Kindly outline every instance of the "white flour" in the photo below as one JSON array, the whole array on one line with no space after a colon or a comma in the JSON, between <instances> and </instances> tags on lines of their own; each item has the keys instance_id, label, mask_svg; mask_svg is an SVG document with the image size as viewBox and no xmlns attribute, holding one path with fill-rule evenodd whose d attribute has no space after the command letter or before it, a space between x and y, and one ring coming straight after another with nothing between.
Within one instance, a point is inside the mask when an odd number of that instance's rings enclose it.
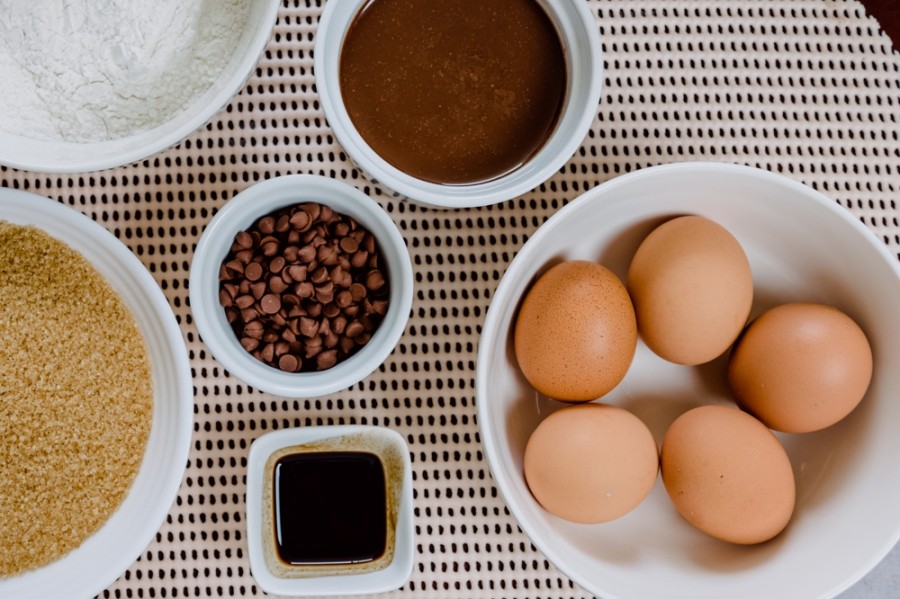
<instances>
[{"instance_id":1,"label":"white flour","mask_svg":"<svg viewBox=\"0 0 900 599\"><path fill-rule=\"evenodd\" d=\"M251 0L0 0L0 130L37 139L82 142L109 140L149 129L173 116L192 99L207 90L230 59L243 30Z\"/></svg>"}]
</instances>

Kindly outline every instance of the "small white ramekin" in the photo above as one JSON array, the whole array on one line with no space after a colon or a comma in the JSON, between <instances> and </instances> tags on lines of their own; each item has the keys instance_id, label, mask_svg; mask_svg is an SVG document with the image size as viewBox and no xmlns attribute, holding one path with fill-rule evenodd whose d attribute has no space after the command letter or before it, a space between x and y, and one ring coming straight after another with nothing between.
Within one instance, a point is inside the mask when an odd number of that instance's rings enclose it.
<instances>
[{"instance_id":1,"label":"small white ramekin","mask_svg":"<svg viewBox=\"0 0 900 599\"><path fill-rule=\"evenodd\" d=\"M533 189L556 173L572 156L583 141L597 113L602 84L602 57L598 25L584 0L538 0L558 30L567 61L568 81L564 107L555 131L540 150L524 165L496 179L467 185L433 183L407 175L380 157L363 139L354 126L343 103L339 79L340 56L345 36L357 13L368 0L347 0L326 3L317 29L314 53L314 71L319 98L327 119L338 140L352 160L377 182L412 200L432 207L461 208L488 205L514 198Z\"/></svg>"},{"instance_id":2,"label":"small white ramekin","mask_svg":"<svg viewBox=\"0 0 900 599\"><path fill-rule=\"evenodd\" d=\"M401 434L390 428L358 425L291 428L270 432L256 439L250 447L247 469L247 541L251 572L258 585L264 592L284 596L318 596L351 595L389 592L403 586L411 575L415 559L412 470L408 446ZM387 502L391 513L389 525L393 530L390 562L375 571L360 570L357 565L324 567L320 576L306 566L303 576L293 577L283 564L273 563L274 543L272 491L267 482L271 483L271 474L266 475L273 457L284 451L295 453L330 450L371 452L378 456L385 468Z\"/></svg>"},{"instance_id":3,"label":"small white ramekin","mask_svg":"<svg viewBox=\"0 0 900 599\"><path fill-rule=\"evenodd\" d=\"M329 178L313 175L286 175L256 184L233 197L211 220L204 231L194 253L189 280L189 295L193 317L200 335L215 358L233 375L259 390L286 397L316 397L350 387L377 369L392 352L403 333L410 314L414 282L409 254L401 234L386 212L374 201L356 188ZM245 230L258 218L286 206L312 201L329 206L337 212L352 217L376 237L390 285L389 310L369 342L348 358L323 371L288 373L264 364L244 349L228 323L219 299L219 269L238 232Z\"/></svg>"}]
</instances>

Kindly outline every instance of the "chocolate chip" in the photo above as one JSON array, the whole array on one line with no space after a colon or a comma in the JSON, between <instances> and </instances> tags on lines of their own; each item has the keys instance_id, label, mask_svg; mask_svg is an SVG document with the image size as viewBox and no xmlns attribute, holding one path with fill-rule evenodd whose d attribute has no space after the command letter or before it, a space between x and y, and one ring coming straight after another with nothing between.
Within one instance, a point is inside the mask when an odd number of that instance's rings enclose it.
<instances>
[{"instance_id":1,"label":"chocolate chip","mask_svg":"<svg viewBox=\"0 0 900 599\"><path fill-rule=\"evenodd\" d=\"M358 242L353 238L348 236L341 239L340 244L341 250L348 254L352 254L356 252L358 248Z\"/></svg>"},{"instance_id":2,"label":"chocolate chip","mask_svg":"<svg viewBox=\"0 0 900 599\"><path fill-rule=\"evenodd\" d=\"M250 291L255 299L259 300L261 298L265 295L267 288L265 281L258 281L250 285Z\"/></svg>"},{"instance_id":3,"label":"chocolate chip","mask_svg":"<svg viewBox=\"0 0 900 599\"><path fill-rule=\"evenodd\" d=\"M358 320L353 320L347 324L345 331L345 335L350 338L353 338L364 332L365 328L362 323Z\"/></svg>"},{"instance_id":4,"label":"chocolate chip","mask_svg":"<svg viewBox=\"0 0 900 599\"><path fill-rule=\"evenodd\" d=\"M348 290L343 290L336 295L334 299L334 304L339 308L345 308L354 302L352 294Z\"/></svg>"},{"instance_id":5,"label":"chocolate chip","mask_svg":"<svg viewBox=\"0 0 900 599\"><path fill-rule=\"evenodd\" d=\"M293 264L287 268L287 272L292 280L297 282L301 282L306 280L308 273L308 268L306 265L298 264Z\"/></svg>"},{"instance_id":6,"label":"chocolate chip","mask_svg":"<svg viewBox=\"0 0 900 599\"><path fill-rule=\"evenodd\" d=\"M262 297L260 301L260 305L264 313L272 315L277 313L281 308L281 300L280 296L273 293L271 293Z\"/></svg>"},{"instance_id":7,"label":"chocolate chip","mask_svg":"<svg viewBox=\"0 0 900 599\"><path fill-rule=\"evenodd\" d=\"M261 242L261 249L264 256L269 257L275 256L279 251L279 243L275 240L270 240L265 242Z\"/></svg>"},{"instance_id":8,"label":"chocolate chip","mask_svg":"<svg viewBox=\"0 0 900 599\"><path fill-rule=\"evenodd\" d=\"M297 284L295 288L295 291L298 297L305 299L313 296L315 292L314 285L310 282L304 281Z\"/></svg>"},{"instance_id":9,"label":"chocolate chip","mask_svg":"<svg viewBox=\"0 0 900 599\"><path fill-rule=\"evenodd\" d=\"M258 281L262 276L263 272L263 268L259 263L255 262L251 262L245 267L243 275L250 281Z\"/></svg>"},{"instance_id":10,"label":"chocolate chip","mask_svg":"<svg viewBox=\"0 0 900 599\"><path fill-rule=\"evenodd\" d=\"M381 268L374 237L355 220L319 203L305 203L282 209L260 218L248 230L237 233L219 271L220 285L219 299L229 323L244 348L260 361L287 372L327 369L353 354L368 341L386 313L390 287Z\"/></svg>"},{"instance_id":11,"label":"chocolate chip","mask_svg":"<svg viewBox=\"0 0 900 599\"><path fill-rule=\"evenodd\" d=\"M339 335L330 331L325 334L324 341L324 346L330 349L335 348L338 344L340 339Z\"/></svg>"},{"instance_id":12,"label":"chocolate chip","mask_svg":"<svg viewBox=\"0 0 900 599\"><path fill-rule=\"evenodd\" d=\"M298 250L297 259L302 263L309 263L316 258L316 249L310 244L306 244Z\"/></svg>"},{"instance_id":13,"label":"chocolate chip","mask_svg":"<svg viewBox=\"0 0 900 599\"><path fill-rule=\"evenodd\" d=\"M318 332L318 322L316 319L307 317L301 317L299 320L300 326L300 330L301 334L307 337L314 337Z\"/></svg>"},{"instance_id":14,"label":"chocolate chip","mask_svg":"<svg viewBox=\"0 0 900 599\"><path fill-rule=\"evenodd\" d=\"M322 309L323 315L328 318L334 318L340 315L342 309L333 302L324 305Z\"/></svg>"},{"instance_id":15,"label":"chocolate chip","mask_svg":"<svg viewBox=\"0 0 900 599\"><path fill-rule=\"evenodd\" d=\"M387 312L388 306L388 302L385 300L376 300L371 303L374 313L384 316Z\"/></svg>"},{"instance_id":16,"label":"chocolate chip","mask_svg":"<svg viewBox=\"0 0 900 599\"><path fill-rule=\"evenodd\" d=\"M329 279L329 274L327 269L323 266L315 270L310 277L310 281L314 284L318 285L324 282Z\"/></svg>"},{"instance_id":17,"label":"chocolate chip","mask_svg":"<svg viewBox=\"0 0 900 599\"><path fill-rule=\"evenodd\" d=\"M268 235L274 232L275 226L275 219L271 216L266 216L261 218L257 224L257 228L259 232Z\"/></svg>"},{"instance_id":18,"label":"chocolate chip","mask_svg":"<svg viewBox=\"0 0 900 599\"><path fill-rule=\"evenodd\" d=\"M338 238L342 238L349 235L351 231L350 223L343 221L337 221L333 224L332 231L333 235Z\"/></svg>"},{"instance_id":19,"label":"chocolate chip","mask_svg":"<svg viewBox=\"0 0 900 599\"><path fill-rule=\"evenodd\" d=\"M249 337L254 339L261 340L263 336L264 332L264 328L262 323L258 320L255 320L248 323L244 326L243 333L244 337Z\"/></svg>"},{"instance_id":20,"label":"chocolate chip","mask_svg":"<svg viewBox=\"0 0 900 599\"><path fill-rule=\"evenodd\" d=\"M270 363L274 360L274 347L271 343L267 344L261 349L257 358L265 362Z\"/></svg>"},{"instance_id":21,"label":"chocolate chip","mask_svg":"<svg viewBox=\"0 0 900 599\"><path fill-rule=\"evenodd\" d=\"M254 254L252 249L247 249L236 252L234 255L234 259L238 261L240 264L244 265L248 264L252 261Z\"/></svg>"},{"instance_id":22,"label":"chocolate chip","mask_svg":"<svg viewBox=\"0 0 900 599\"><path fill-rule=\"evenodd\" d=\"M234 299L234 304L239 308L244 309L249 308L255 304L257 300L251 295L241 295Z\"/></svg>"},{"instance_id":23,"label":"chocolate chip","mask_svg":"<svg viewBox=\"0 0 900 599\"><path fill-rule=\"evenodd\" d=\"M353 283L349 288L349 292L351 295L354 302L359 302L365 298L367 294L366 286L359 283Z\"/></svg>"},{"instance_id":24,"label":"chocolate chip","mask_svg":"<svg viewBox=\"0 0 900 599\"><path fill-rule=\"evenodd\" d=\"M305 211L300 210L294 213L290 218L290 224L298 231L306 231L312 222L310 215Z\"/></svg>"},{"instance_id":25,"label":"chocolate chip","mask_svg":"<svg viewBox=\"0 0 900 599\"><path fill-rule=\"evenodd\" d=\"M245 231L241 231L236 235L235 239L235 243L239 249L249 249L253 247L253 238L251 234Z\"/></svg>"},{"instance_id":26,"label":"chocolate chip","mask_svg":"<svg viewBox=\"0 0 900 599\"><path fill-rule=\"evenodd\" d=\"M344 334L347 323L347 319L342 316L336 316L331 322L331 330L340 335Z\"/></svg>"},{"instance_id":27,"label":"chocolate chip","mask_svg":"<svg viewBox=\"0 0 900 599\"><path fill-rule=\"evenodd\" d=\"M317 259L319 263L328 266L333 266L337 264L338 260L338 249L334 246L330 244L322 244L317 250Z\"/></svg>"},{"instance_id":28,"label":"chocolate chip","mask_svg":"<svg viewBox=\"0 0 900 599\"><path fill-rule=\"evenodd\" d=\"M321 209L321 205L314 203L308 203L301 206L300 208L309 215L312 222L319 220Z\"/></svg>"},{"instance_id":29,"label":"chocolate chip","mask_svg":"<svg viewBox=\"0 0 900 599\"><path fill-rule=\"evenodd\" d=\"M377 270L373 270L367 274L366 279L366 286L368 290L372 291L376 291L380 289L385 284L385 280L381 272Z\"/></svg>"},{"instance_id":30,"label":"chocolate chip","mask_svg":"<svg viewBox=\"0 0 900 599\"><path fill-rule=\"evenodd\" d=\"M297 261L299 251L299 247L295 245L289 245L284 248L283 255L287 263L292 263Z\"/></svg>"},{"instance_id":31,"label":"chocolate chip","mask_svg":"<svg viewBox=\"0 0 900 599\"><path fill-rule=\"evenodd\" d=\"M282 256L276 256L270 260L269 265L269 271L272 273L280 273L286 264L286 259Z\"/></svg>"},{"instance_id":32,"label":"chocolate chip","mask_svg":"<svg viewBox=\"0 0 900 599\"><path fill-rule=\"evenodd\" d=\"M231 270L233 274L239 274L243 272L244 268L244 263L236 258L232 260L225 264L225 268Z\"/></svg>"},{"instance_id":33,"label":"chocolate chip","mask_svg":"<svg viewBox=\"0 0 900 599\"><path fill-rule=\"evenodd\" d=\"M288 372L296 372L300 367L300 360L295 355L288 353L284 353L279 357L278 366L281 370Z\"/></svg>"},{"instance_id":34,"label":"chocolate chip","mask_svg":"<svg viewBox=\"0 0 900 599\"><path fill-rule=\"evenodd\" d=\"M327 351L324 351L316 356L316 365L318 370L323 370L333 367L337 362L337 350L331 349Z\"/></svg>"},{"instance_id":35,"label":"chocolate chip","mask_svg":"<svg viewBox=\"0 0 900 599\"><path fill-rule=\"evenodd\" d=\"M229 307L233 306L233 299L231 295L225 289L221 289L219 293L219 301L221 306L225 308L229 308Z\"/></svg>"},{"instance_id":36,"label":"chocolate chip","mask_svg":"<svg viewBox=\"0 0 900 599\"><path fill-rule=\"evenodd\" d=\"M272 277L268 282L270 290L274 293L279 294L283 293L289 289L289 284L284 281L281 277Z\"/></svg>"},{"instance_id":37,"label":"chocolate chip","mask_svg":"<svg viewBox=\"0 0 900 599\"><path fill-rule=\"evenodd\" d=\"M360 250L351 255L350 261L352 266L358 268L364 267L368 261L368 252L364 250Z\"/></svg>"}]
</instances>

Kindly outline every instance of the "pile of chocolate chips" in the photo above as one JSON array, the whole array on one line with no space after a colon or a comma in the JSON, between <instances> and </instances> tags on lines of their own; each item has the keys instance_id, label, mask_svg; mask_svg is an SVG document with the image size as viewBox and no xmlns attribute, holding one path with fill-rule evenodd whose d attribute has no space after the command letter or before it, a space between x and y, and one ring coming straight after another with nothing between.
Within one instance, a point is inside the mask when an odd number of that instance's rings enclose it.
<instances>
[{"instance_id":1,"label":"pile of chocolate chips","mask_svg":"<svg viewBox=\"0 0 900 599\"><path fill-rule=\"evenodd\" d=\"M288 372L325 370L349 357L370 340L388 310L389 284L381 266L377 243L373 235L352 218L319 203L304 203L287 207L260 218L247 230L238 233L220 269L220 301L231 327L245 349L262 362Z\"/></svg>"}]
</instances>

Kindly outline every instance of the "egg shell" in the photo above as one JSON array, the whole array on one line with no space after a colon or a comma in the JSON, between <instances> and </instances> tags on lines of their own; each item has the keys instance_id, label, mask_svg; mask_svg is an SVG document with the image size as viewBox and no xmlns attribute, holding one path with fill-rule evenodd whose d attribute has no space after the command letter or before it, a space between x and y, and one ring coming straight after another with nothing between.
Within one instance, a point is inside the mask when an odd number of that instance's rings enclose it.
<instances>
[{"instance_id":1,"label":"egg shell","mask_svg":"<svg viewBox=\"0 0 900 599\"><path fill-rule=\"evenodd\" d=\"M580 260L561 262L552 267L537 279L527 293L519 309L514 328L514 350L519 367L526 378L535 389L553 399L570 402L590 401L606 394L623 379L634 357L637 341L637 329L633 306L622 282L612 271L597 263Z\"/></svg>"},{"instance_id":2,"label":"egg shell","mask_svg":"<svg viewBox=\"0 0 900 599\"><path fill-rule=\"evenodd\" d=\"M735 408L718 405L706 405L686 411L671 424L664 437L661 449L661 472L666 491L679 513L695 527L713 537L736 544L755 544L771 539L782 531L790 520L795 504L795 483L789 458L780 442L768 428L752 416Z\"/></svg>"},{"instance_id":3,"label":"egg shell","mask_svg":"<svg viewBox=\"0 0 900 599\"><path fill-rule=\"evenodd\" d=\"M664 359L680 364L697 365L711 361L728 350L747 322L753 301L753 285L751 269L748 259L737 239L721 225L704 217L689 215L674 218L655 228L639 246L631 262L627 277L627 286L634 304L640 335L649 348Z\"/></svg>"},{"instance_id":4,"label":"egg shell","mask_svg":"<svg viewBox=\"0 0 900 599\"><path fill-rule=\"evenodd\" d=\"M651 490L658 474L658 450L652 434L642 421L627 410L606 404L588 403L561 408L544 419L530 436L524 455L524 472L527 484L535 498L545 509L564 519L579 523L599 523L614 520L630 512L641 503Z\"/></svg>"},{"instance_id":5,"label":"egg shell","mask_svg":"<svg viewBox=\"0 0 900 599\"><path fill-rule=\"evenodd\" d=\"M840 421L856 408L866 393L873 374L873 355L865 333L849 316L834 307L813 303L789 303L774 307L764 312L749 325L729 357L728 382L739 405L773 429L784 432L801 433L820 430Z\"/></svg>"}]
</instances>

